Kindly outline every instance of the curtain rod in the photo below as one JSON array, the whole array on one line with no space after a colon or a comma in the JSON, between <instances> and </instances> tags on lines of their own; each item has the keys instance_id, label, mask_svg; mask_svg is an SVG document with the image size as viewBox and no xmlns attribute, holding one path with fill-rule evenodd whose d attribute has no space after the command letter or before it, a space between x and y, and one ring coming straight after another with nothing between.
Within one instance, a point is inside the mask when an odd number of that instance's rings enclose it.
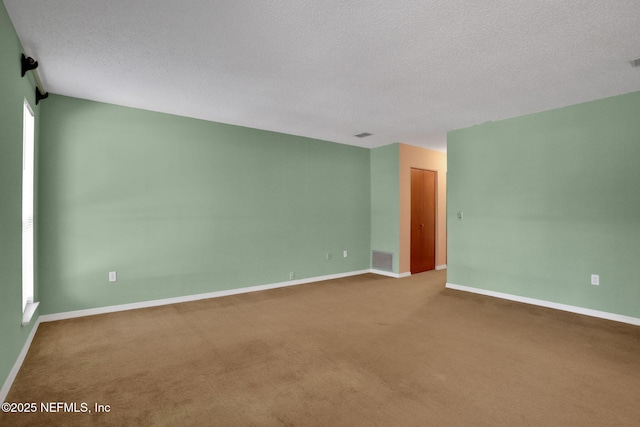
<instances>
[{"instance_id":1,"label":"curtain rod","mask_svg":"<svg viewBox=\"0 0 640 427\"><path fill-rule=\"evenodd\" d=\"M45 90L39 75L37 71L38 63L31 57L26 57L23 52L21 60L22 69L21 73L21 77L24 77L27 71L32 71L34 77L36 82L36 88L35 93L36 105L38 105L39 101L47 98L49 94Z\"/></svg>"}]
</instances>

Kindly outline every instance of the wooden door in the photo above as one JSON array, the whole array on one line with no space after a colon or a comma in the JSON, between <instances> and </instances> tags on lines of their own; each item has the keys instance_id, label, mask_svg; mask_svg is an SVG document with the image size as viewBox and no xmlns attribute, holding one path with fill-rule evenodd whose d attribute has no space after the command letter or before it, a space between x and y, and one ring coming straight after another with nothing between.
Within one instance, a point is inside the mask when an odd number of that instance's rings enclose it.
<instances>
[{"instance_id":1,"label":"wooden door","mask_svg":"<svg viewBox=\"0 0 640 427\"><path fill-rule=\"evenodd\" d=\"M435 269L436 263L436 203L437 181L437 173L433 171L411 168L411 240L410 269L412 274Z\"/></svg>"}]
</instances>

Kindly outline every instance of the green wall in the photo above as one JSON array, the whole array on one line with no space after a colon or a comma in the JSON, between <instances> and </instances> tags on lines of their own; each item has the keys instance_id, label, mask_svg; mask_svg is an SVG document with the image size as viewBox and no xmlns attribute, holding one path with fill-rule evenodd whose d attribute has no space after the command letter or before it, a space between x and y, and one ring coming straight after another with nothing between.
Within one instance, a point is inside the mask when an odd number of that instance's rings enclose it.
<instances>
[{"instance_id":1,"label":"green wall","mask_svg":"<svg viewBox=\"0 0 640 427\"><path fill-rule=\"evenodd\" d=\"M400 219L400 186L399 143L371 149L371 249L386 252L393 253L393 273L399 273Z\"/></svg>"},{"instance_id":2,"label":"green wall","mask_svg":"<svg viewBox=\"0 0 640 427\"><path fill-rule=\"evenodd\" d=\"M448 282L455 284L640 318L640 170L637 163L640 158L640 92L453 131L448 134ZM590 285L590 274L600 274L600 286ZM462 222L455 217L458 211L465 212Z\"/></svg>"},{"instance_id":3,"label":"green wall","mask_svg":"<svg viewBox=\"0 0 640 427\"><path fill-rule=\"evenodd\" d=\"M33 108L36 120L36 156L37 156L39 108L35 104L35 86L30 73L22 79L20 60L23 50L3 5L0 1L0 273L0 387L3 384L25 343L35 323L36 313L30 325L22 327L22 307L21 226L22 188L23 102L26 97ZM39 294L36 274L35 296L37 301Z\"/></svg>"},{"instance_id":4,"label":"green wall","mask_svg":"<svg viewBox=\"0 0 640 427\"><path fill-rule=\"evenodd\" d=\"M370 269L370 162L368 149L53 95L43 104L40 167L40 262L42 313L47 314L288 281L290 271L298 279ZM108 283L108 271L118 271L118 282ZM348 250L348 257L343 259L342 250Z\"/></svg>"}]
</instances>

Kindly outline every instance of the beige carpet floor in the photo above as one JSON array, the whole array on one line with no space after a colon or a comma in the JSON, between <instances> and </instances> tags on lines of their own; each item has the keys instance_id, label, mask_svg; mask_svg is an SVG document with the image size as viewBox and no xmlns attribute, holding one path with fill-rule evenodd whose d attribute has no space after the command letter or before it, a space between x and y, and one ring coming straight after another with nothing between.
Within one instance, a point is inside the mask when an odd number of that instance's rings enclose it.
<instances>
[{"instance_id":1,"label":"beige carpet floor","mask_svg":"<svg viewBox=\"0 0 640 427\"><path fill-rule=\"evenodd\" d=\"M0 414L0 426L70 425L279 426L640 426L640 327L445 289L446 271L433 271L397 280L372 274L247 294L41 324L7 401L38 404L36 414ZM66 412L57 402L75 404L79 412ZM41 403L50 404L60 412L42 413ZM109 405L109 412L95 413L95 404Z\"/></svg>"}]
</instances>

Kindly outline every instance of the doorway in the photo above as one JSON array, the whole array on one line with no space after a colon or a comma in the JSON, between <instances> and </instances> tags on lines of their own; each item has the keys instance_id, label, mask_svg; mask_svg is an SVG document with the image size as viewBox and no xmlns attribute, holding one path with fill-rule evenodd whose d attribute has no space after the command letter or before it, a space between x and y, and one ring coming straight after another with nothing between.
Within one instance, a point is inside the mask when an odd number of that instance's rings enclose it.
<instances>
[{"instance_id":1,"label":"doorway","mask_svg":"<svg viewBox=\"0 0 640 427\"><path fill-rule=\"evenodd\" d=\"M436 212L437 172L423 169L411 168L411 217L410 270L412 274L419 273L425 271L434 270L436 266Z\"/></svg>"}]
</instances>

